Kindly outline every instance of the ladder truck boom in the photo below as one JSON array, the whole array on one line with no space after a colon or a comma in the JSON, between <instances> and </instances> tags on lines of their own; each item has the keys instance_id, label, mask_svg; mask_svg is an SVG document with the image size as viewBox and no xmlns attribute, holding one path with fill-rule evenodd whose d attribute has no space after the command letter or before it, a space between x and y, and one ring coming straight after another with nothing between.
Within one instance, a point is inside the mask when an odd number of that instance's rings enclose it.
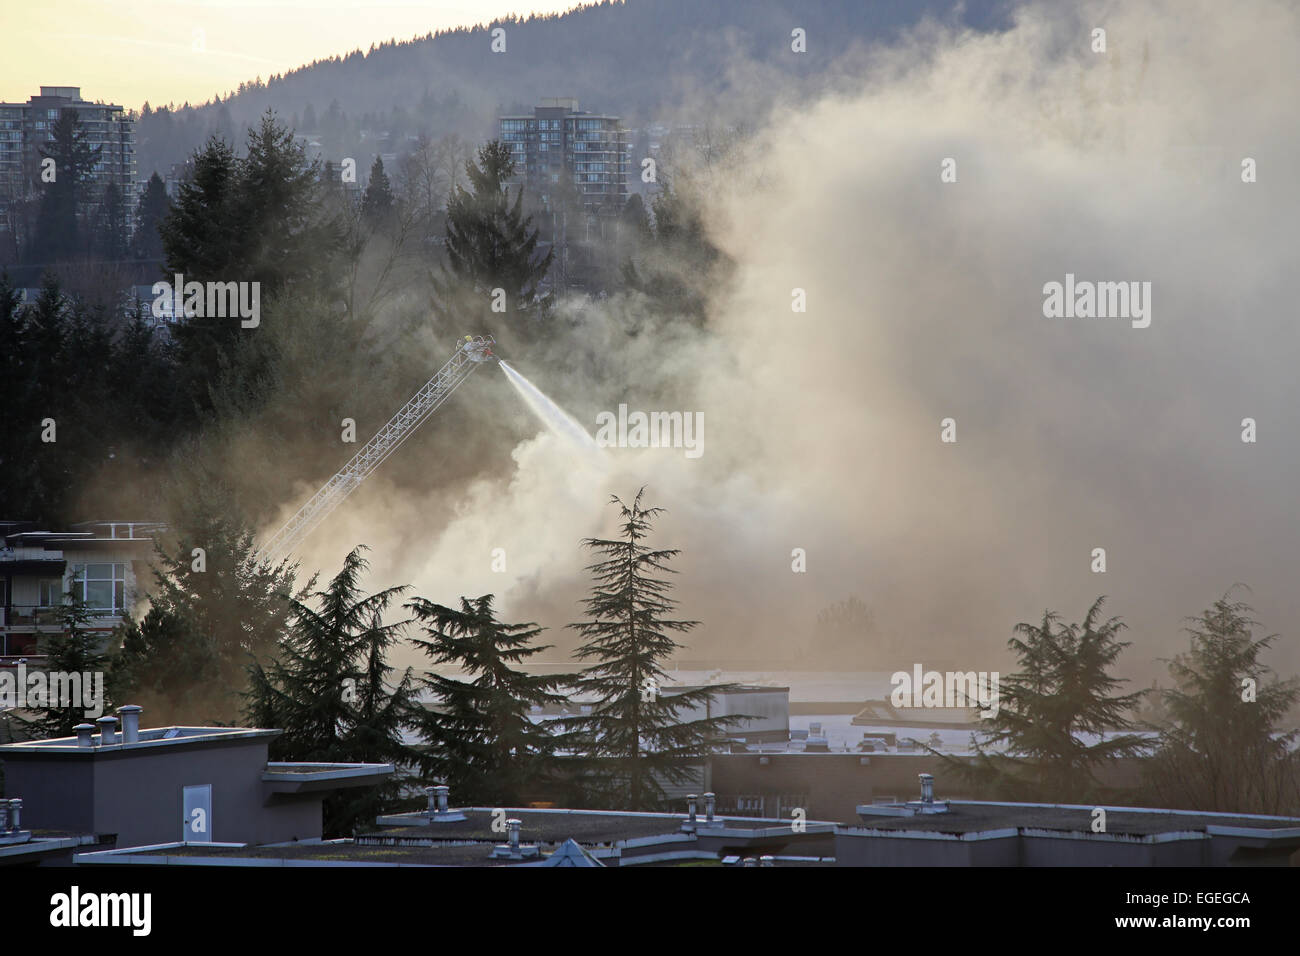
<instances>
[{"instance_id":1,"label":"ladder truck boom","mask_svg":"<svg viewBox=\"0 0 1300 956\"><path fill-rule=\"evenodd\" d=\"M493 336L466 336L448 362L310 499L259 549L259 556L277 562L291 553L310 532L314 529L420 426L481 363L498 361L492 352Z\"/></svg>"}]
</instances>

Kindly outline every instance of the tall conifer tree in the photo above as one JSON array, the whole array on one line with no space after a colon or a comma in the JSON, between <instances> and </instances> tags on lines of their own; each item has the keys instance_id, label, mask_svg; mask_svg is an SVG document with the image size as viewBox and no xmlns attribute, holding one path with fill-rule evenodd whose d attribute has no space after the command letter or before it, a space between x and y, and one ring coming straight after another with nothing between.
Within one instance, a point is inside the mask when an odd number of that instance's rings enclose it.
<instances>
[{"instance_id":1,"label":"tall conifer tree","mask_svg":"<svg viewBox=\"0 0 1300 956\"><path fill-rule=\"evenodd\" d=\"M1194 810L1257 813L1294 813L1300 810L1300 759L1294 747L1300 732L1287 719L1300 696L1300 679L1280 680L1260 659L1278 635L1254 636L1259 623L1252 619L1253 610L1244 602L1233 600L1231 590L1189 623L1189 649L1167 662L1175 687L1161 692L1167 717L1159 723L1160 747L1147 768L1149 781L1168 806Z\"/></svg>"},{"instance_id":2,"label":"tall conifer tree","mask_svg":"<svg viewBox=\"0 0 1300 956\"><path fill-rule=\"evenodd\" d=\"M1008 645L1019 659L1019 671L1000 679L996 714L980 720L982 731L974 741L976 755L973 763L947 758L954 769L1004 797L1078 803L1102 793L1094 771L1115 758L1138 756L1150 749L1149 741L1135 733L1130 715L1143 693L1116 693L1125 680L1110 675L1116 659L1129 644L1117 638L1127 626L1116 617L1101 620L1102 596L1091 605L1081 623L1061 624L1058 614L1046 611L1041 624L1018 623Z\"/></svg>"},{"instance_id":3,"label":"tall conifer tree","mask_svg":"<svg viewBox=\"0 0 1300 956\"><path fill-rule=\"evenodd\" d=\"M593 579L592 595L583 602L591 619L570 625L585 639L577 651L578 659L596 661L575 682L580 696L594 698L591 713L567 720L593 761L592 780L599 800L617 808L635 810L662 808L665 798L664 783L681 783L689 777L692 759L704 757L742 717L738 715L681 720L682 712L706 708L710 699L729 684L668 693L661 686L668 680L662 664L682 647L671 635L692 630L699 622L671 618L676 602L667 595L673 585L661 574L672 573L666 564L679 553L677 549L652 549L644 543L661 508L642 507L643 487L630 505L613 496L623 520L619 539L585 539L582 544L602 558L588 567Z\"/></svg>"},{"instance_id":4,"label":"tall conifer tree","mask_svg":"<svg viewBox=\"0 0 1300 956\"><path fill-rule=\"evenodd\" d=\"M359 581L367 566L360 545L347 555L341 569L323 590L290 602L289 626L272 659L253 663L244 719L254 726L275 727L285 731L270 744L273 759L294 761L392 763L400 772L414 768L419 755L403 742L403 732L412 722L415 706L410 668L396 680L386 658L398 641L407 622L383 623L383 615L406 587L392 587L366 596ZM336 792L326 799L324 827L328 835L350 835L358 825L367 825L399 798L402 782L396 773L376 788Z\"/></svg>"},{"instance_id":5,"label":"tall conifer tree","mask_svg":"<svg viewBox=\"0 0 1300 956\"><path fill-rule=\"evenodd\" d=\"M561 703L567 698L557 690L569 679L567 675L535 675L519 670L516 666L551 647L534 641L542 629L531 623L505 624L496 619L492 594L470 600L462 597L459 610L418 598L406 605L422 624L429 640L414 640L435 664L456 664L469 679L461 680L429 671L422 680L434 697L435 707L421 719L421 735L429 746L426 768L452 788L458 803L471 804L481 802L517 806L529 795L543 793L558 785L556 751L559 742L546 725L532 721L532 707Z\"/></svg>"},{"instance_id":6,"label":"tall conifer tree","mask_svg":"<svg viewBox=\"0 0 1300 956\"><path fill-rule=\"evenodd\" d=\"M543 317L550 305L550 295L541 295L539 286L552 265L553 249L542 256L537 255L538 232L522 208L523 188L516 192L512 203L507 182L515 169L509 146L496 140L479 148L477 164L465 163L470 190L456 184L447 202L446 246L449 269L433 279L441 310L462 320L467 314L487 325L492 315L492 293L496 288L504 291L506 312L512 316L534 320ZM514 327L527 334L528 323L514 322Z\"/></svg>"}]
</instances>

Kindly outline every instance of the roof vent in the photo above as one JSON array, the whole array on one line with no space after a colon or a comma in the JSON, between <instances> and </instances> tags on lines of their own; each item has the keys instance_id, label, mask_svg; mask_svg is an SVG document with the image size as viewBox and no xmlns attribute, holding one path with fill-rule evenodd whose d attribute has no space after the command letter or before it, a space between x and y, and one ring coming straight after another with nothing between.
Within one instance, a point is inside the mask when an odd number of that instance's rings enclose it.
<instances>
[{"instance_id":1,"label":"roof vent","mask_svg":"<svg viewBox=\"0 0 1300 956\"><path fill-rule=\"evenodd\" d=\"M493 858L519 860L540 857L539 847L535 845L520 845L521 820L515 818L511 818L506 821L508 829L508 841L505 845L495 847L493 851Z\"/></svg>"},{"instance_id":2,"label":"roof vent","mask_svg":"<svg viewBox=\"0 0 1300 956\"><path fill-rule=\"evenodd\" d=\"M934 797L933 776L927 772L918 774L921 785L921 799L917 801L909 801L905 806L915 813L924 814L946 813L949 809L947 801L936 801Z\"/></svg>"},{"instance_id":3,"label":"roof vent","mask_svg":"<svg viewBox=\"0 0 1300 956\"><path fill-rule=\"evenodd\" d=\"M80 748L93 748L93 734L95 729L94 725L87 723L81 723L74 727L77 737L77 746Z\"/></svg>"},{"instance_id":4,"label":"roof vent","mask_svg":"<svg viewBox=\"0 0 1300 956\"><path fill-rule=\"evenodd\" d=\"M466 818L463 812L449 809L449 786L445 785L424 788L428 799L428 823L440 823L464 821Z\"/></svg>"},{"instance_id":5,"label":"roof vent","mask_svg":"<svg viewBox=\"0 0 1300 956\"><path fill-rule=\"evenodd\" d=\"M117 743L116 730L117 718L107 715L98 718L96 722L99 726L100 730L100 746L113 745Z\"/></svg>"},{"instance_id":6,"label":"roof vent","mask_svg":"<svg viewBox=\"0 0 1300 956\"><path fill-rule=\"evenodd\" d=\"M127 744L139 742L139 722L142 711L141 706L128 704L119 708L117 712L121 715L122 731L122 742Z\"/></svg>"},{"instance_id":7,"label":"roof vent","mask_svg":"<svg viewBox=\"0 0 1300 956\"><path fill-rule=\"evenodd\" d=\"M21 817L22 801L19 797L10 799L0 799L0 845L28 842L31 838L31 833L21 829Z\"/></svg>"}]
</instances>

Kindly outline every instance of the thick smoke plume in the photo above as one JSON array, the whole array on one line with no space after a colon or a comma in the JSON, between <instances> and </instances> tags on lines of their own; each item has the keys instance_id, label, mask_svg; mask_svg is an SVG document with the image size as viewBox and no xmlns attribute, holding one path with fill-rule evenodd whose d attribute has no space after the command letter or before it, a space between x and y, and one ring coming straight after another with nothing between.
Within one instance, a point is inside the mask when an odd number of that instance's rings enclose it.
<instances>
[{"instance_id":1,"label":"thick smoke plume","mask_svg":"<svg viewBox=\"0 0 1300 956\"><path fill-rule=\"evenodd\" d=\"M1144 681L1164 671L1154 660L1182 648L1181 623L1241 580L1270 630L1297 634L1295 479L1300 458L1294 342L1298 130L1293 114L1300 17L1292 3L1181 2L1026 6L1009 32L976 36L931 25L837 74L820 100L784 103L772 88L755 92L769 107L741 165L708 178L706 225L735 268L711 289L705 330L656 325L633 296L562 312L565 333L546 349L507 358L594 431L599 410L702 411L705 454L689 460L680 449L608 449L589 462L549 432L528 439L469 484L421 490L380 473L308 543L305 565L331 569L358 540L373 547L373 587L404 582L438 602L493 591L506 620L537 620L566 648L586 582L580 537L613 533L617 512L606 501L646 486L649 503L666 507L655 544L679 549L681 615L704 622L690 637L691 657L779 660L828 669L802 653L818 608L856 593L875 611L877 639L901 641L903 656L863 659L887 671L921 659L996 670L1012 626L1051 607L1076 620L1099 593L1130 624L1126 671ZM481 370L402 453L411 467L457 454L458 441L496 415L533 429L497 370ZM1123 319L1043 317L1044 284L1077 279L1152 283L1151 327L1139 330ZM1275 665L1295 667L1294 640L1285 640ZM1241 442L1243 418L1258 422L1258 443ZM940 442L942 419L955 419L957 442ZM1092 573L1092 549L1106 549L1107 572ZM940 182L944 159L956 160L956 183ZM1092 29L1106 29L1106 53L1092 51ZM806 550L807 573L792 572L794 548ZM1257 163L1258 182L1242 182L1243 159ZM807 312L791 311L793 289L806 291ZM506 571L492 571L493 548L505 549Z\"/></svg>"}]
</instances>

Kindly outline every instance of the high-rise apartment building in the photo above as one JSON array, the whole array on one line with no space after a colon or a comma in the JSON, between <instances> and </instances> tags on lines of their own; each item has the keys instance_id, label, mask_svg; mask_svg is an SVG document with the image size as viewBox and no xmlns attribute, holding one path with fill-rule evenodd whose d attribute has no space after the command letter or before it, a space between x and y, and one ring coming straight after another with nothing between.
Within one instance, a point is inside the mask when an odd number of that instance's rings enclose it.
<instances>
[{"instance_id":1,"label":"high-rise apartment building","mask_svg":"<svg viewBox=\"0 0 1300 956\"><path fill-rule=\"evenodd\" d=\"M549 206L556 186L562 182L571 183L589 211L620 211L627 198L627 134L618 117L579 111L576 98L544 98L531 115L500 117L500 137L512 150L515 160L514 185L523 184L527 190Z\"/></svg>"},{"instance_id":2,"label":"high-rise apartment building","mask_svg":"<svg viewBox=\"0 0 1300 956\"><path fill-rule=\"evenodd\" d=\"M101 150L86 186L85 202L99 202L108 183L116 183L123 193L129 226L134 210L137 186L134 120L121 105L93 103L81 98L80 87L41 86L39 95L31 97L27 103L0 103L0 232L15 229L15 206L22 201L35 198L41 189L41 148L49 142L56 122L65 111L75 110L89 146Z\"/></svg>"}]
</instances>

